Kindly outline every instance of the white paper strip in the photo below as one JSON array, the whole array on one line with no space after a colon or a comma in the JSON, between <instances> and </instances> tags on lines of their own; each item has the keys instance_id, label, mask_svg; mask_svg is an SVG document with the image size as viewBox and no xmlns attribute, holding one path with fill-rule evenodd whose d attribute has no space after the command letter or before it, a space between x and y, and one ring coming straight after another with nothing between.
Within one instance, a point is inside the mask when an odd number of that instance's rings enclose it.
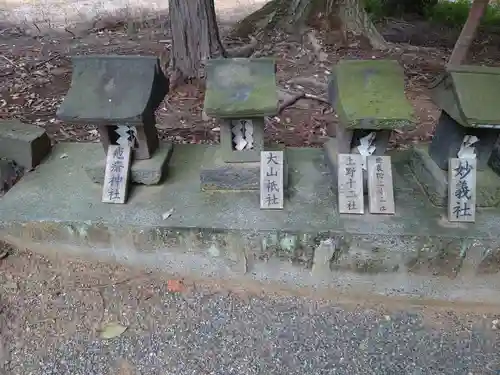
<instances>
[{"instance_id":1,"label":"white paper strip","mask_svg":"<svg viewBox=\"0 0 500 375\"><path fill-rule=\"evenodd\" d=\"M360 145L356 147L359 153L362 157L362 166L363 170L367 170L367 165L366 161L367 157L372 155L376 148L373 144L374 141L376 136L375 132L371 132L366 136L360 139Z\"/></svg>"}]
</instances>

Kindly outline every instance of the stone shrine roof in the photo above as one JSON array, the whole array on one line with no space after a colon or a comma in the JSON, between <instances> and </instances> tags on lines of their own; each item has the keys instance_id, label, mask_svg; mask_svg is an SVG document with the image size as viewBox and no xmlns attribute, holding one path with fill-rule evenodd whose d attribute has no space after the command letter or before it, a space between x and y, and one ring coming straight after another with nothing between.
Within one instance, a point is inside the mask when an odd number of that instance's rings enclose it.
<instances>
[{"instance_id":1,"label":"stone shrine roof","mask_svg":"<svg viewBox=\"0 0 500 375\"><path fill-rule=\"evenodd\" d=\"M208 116L223 118L233 118L271 116L277 114L278 102L275 71L276 67L274 59L268 58L234 58L230 59L217 59L209 60L206 67L206 88L204 109Z\"/></svg>"},{"instance_id":2,"label":"stone shrine roof","mask_svg":"<svg viewBox=\"0 0 500 375\"><path fill-rule=\"evenodd\" d=\"M416 126L413 108L406 97L404 89L404 71L397 61L389 60L342 60L335 65L329 85L329 100L338 115L341 122L347 129L411 129Z\"/></svg>"},{"instance_id":3,"label":"stone shrine roof","mask_svg":"<svg viewBox=\"0 0 500 375\"><path fill-rule=\"evenodd\" d=\"M454 67L448 66L445 74L436 81L433 86L433 99L437 105L445 111L453 118L462 125L468 127L495 127L500 126L500 68L495 67L475 66L471 66L463 65Z\"/></svg>"},{"instance_id":4,"label":"stone shrine roof","mask_svg":"<svg viewBox=\"0 0 500 375\"><path fill-rule=\"evenodd\" d=\"M61 120L76 123L103 125L122 124L141 125L143 116L152 116L168 91L168 80L161 71L158 58L153 56L96 56L76 56L72 58L73 65L72 82L69 90L57 113L57 117Z\"/></svg>"}]
</instances>

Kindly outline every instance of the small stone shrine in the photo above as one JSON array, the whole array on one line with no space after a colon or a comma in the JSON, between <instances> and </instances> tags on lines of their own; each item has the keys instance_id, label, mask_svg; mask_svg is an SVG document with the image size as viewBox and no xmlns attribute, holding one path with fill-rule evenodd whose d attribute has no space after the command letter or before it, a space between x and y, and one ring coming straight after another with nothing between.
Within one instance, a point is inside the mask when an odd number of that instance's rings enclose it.
<instances>
[{"instance_id":1,"label":"small stone shrine","mask_svg":"<svg viewBox=\"0 0 500 375\"><path fill-rule=\"evenodd\" d=\"M384 155L386 151L392 131L397 130L403 131L414 129L416 124L412 107L405 95L404 86L404 73L402 68L396 61L388 60L342 60L334 67L330 79L328 93L330 102L338 117L338 123L332 128L327 129L329 139L324 145L326 161L331 171L334 181L333 186L338 190L338 177L339 170L344 170L345 166L339 166L339 155L356 154L361 154L362 182L363 187L358 187L365 195L369 193L368 185L367 158ZM393 199L392 184L392 176L388 169L383 189L389 199ZM363 213L358 203L352 211L341 213ZM383 164L385 169L391 168L390 159L385 157ZM385 206L377 204L381 211L371 213L383 213ZM374 163L378 169L382 168L382 163ZM382 190L379 186L371 192ZM391 208L384 213L394 213ZM379 202L383 198L373 198ZM389 206L393 207L393 202L388 202ZM345 207L350 206L345 202Z\"/></svg>"},{"instance_id":2,"label":"small stone shrine","mask_svg":"<svg viewBox=\"0 0 500 375\"><path fill-rule=\"evenodd\" d=\"M168 91L169 82L161 70L159 59L151 56L76 56L72 58L73 70L71 86L57 113L57 117L65 122L86 125L95 125L99 131L100 139L106 154L110 145L130 147L132 151L130 177L131 182L148 185L159 184L166 170L172 151L172 144L159 142L156 128L155 111ZM85 166L87 174L96 183L104 183L106 158L97 164Z\"/></svg>"},{"instance_id":3,"label":"small stone shrine","mask_svg":"<svg viewBox=\"0 0 500 375\"><path fill-rule=\"evenodd\" d=\"M214 157L203 165L201 172L201 186L203 190L260 190L260 171L261 151L264 151L264 117L277 115L278 103L276 80L276 69L275 60L268 58L258 58L254 59L240 58L233 59L215 59L208 61L206 68L206 89L204 107L205 113L209 116L218 118L220 122L220 144ZM284 177L285 187L287 180L286 167Z\"/></svg>"},{"instance_id":4,"label":"small stone shrine","mask_svg":"<svg viewBox=\"0 0 500 375\"><path fill-rule=\"evenodd\" d=\"M473 204L482 207L491 207L500 205L500 178L497 174L500 170L497 156L491 154L500 134L500 68L472 66L447 67L447 71L431 85L433 101L442 111L437 124L434 136L430 145L417 146L412 149L410 166L432 203L438 206L446 206L447 202L450 204L460 197L461 204L469 207ZM473 211L467 218L458 216L456 221L473 221ZM454 213L450 211L450 221ZM455 168L448 168L451 163ZM451 180L454 186L449 186ZM457 191L457 185L462 187ZM466 167L467 171L462 170Z\"/></svg>"}]
</instances>

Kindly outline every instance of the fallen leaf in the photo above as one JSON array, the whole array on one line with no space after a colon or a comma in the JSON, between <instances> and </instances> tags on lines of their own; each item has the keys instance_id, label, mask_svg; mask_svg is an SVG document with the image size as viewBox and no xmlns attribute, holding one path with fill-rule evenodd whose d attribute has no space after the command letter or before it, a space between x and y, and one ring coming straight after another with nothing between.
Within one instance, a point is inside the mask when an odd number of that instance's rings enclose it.
<instances>
[{"instance_id":1,"label":"fallen leaf","mask_svg":"<svg viewBox=\"0 0 500 375\"><path fill-rule=\"evenodd\" d=\"M100 337L103 339L111 339L119 336L126 331L128 327L127 327L115 322L113 322L105 325L100 331Z\"/></svg>"},{"instance_id":2,"label":"fallen leaf","mask_svg":"<svg viewBox=\"0 0 500 375\"><path fill-rule=\"evenodd\" d=\"M179 293L183 291L184 290L184 286L182 282L182 280L168 280L167 283L167 288L168 292L175 293Z\"/></svg>"}]
</instances>

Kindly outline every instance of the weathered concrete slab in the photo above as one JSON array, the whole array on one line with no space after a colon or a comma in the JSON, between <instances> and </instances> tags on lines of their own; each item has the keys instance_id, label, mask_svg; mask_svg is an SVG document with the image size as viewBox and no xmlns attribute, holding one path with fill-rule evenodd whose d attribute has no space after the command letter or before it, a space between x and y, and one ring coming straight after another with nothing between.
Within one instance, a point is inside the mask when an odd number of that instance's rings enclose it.
<instances>
[{"instance_id":1,"label":"weathered concrete slab","mask_svg":"<svg viewBox=\"0 0 500 375\"><path fill-rule=\"evenodd\" d=\"M173 145L170 143L162 143L153 155L152 159L134 160L131 167L131 182L138 184L149 185L154 185L159 184L168 172L168 164L173 151ZM95 163L89 164L84 166L85 171L90 179L94 182L102 185L104 181L105 166L106 160L103 154L103 159Z\"/></svg>"},{"instance_id":2,"label":"weathered concrete slab","mask_svg":"<svg viewBox=\"0 0 500 375\"><path fill-rule=\"evenodd\" d=\"M457 227L436 230L436 224L442 225L441 217L446 214L446 208L437 208L426 202L425 196L416 182L402 154L392 154L394 173L395 198L398 214L392 217L368 215L340 219L337 215L336 198L330 187L330 175L325 167L321 149L295 148L287 150L290 180L290 201L285 211L272 213L264 212L259 209L258 192L218 193L205 194L199 190L199 171L203 161L217 150L217 146L193 145L177 145L171 159L171 177L162 185L151 187L138 186L132 189L129 204L117 207L100 203L101 187L94 184L81 171L87 162L98 161L102 156L102 148L97 144L63 144L57 145L47 162L28 175L9 192L9 198L0 200L0 218L1 222L72 221L81 222L100 218L100 222L123 226L166 226L160 215L175 205L177 214L172 216L166 225L173 227L255 230L267 230L271 228L282 231L345 233L383 235L389 232L394 235L443 235L460 238L465 235L480 238L500 238L500 234L497 230L497 212L493 210L478 211L476 223ZM237 206L231 202L230 195L237 199ZM241 214L241 209L246 212L245 218ZM415 221L419 221L419 226L414 225ZM64 159L61 154L68 154Z\"/></svg>"},{"instance_id":3,"label":"weathered concrete slab","mask_svg":"<svg viewBox=\"0 0 500 375\"><path fill-rule=\"evenodd\" d=\"M423 189L427 192L429 200L436 206L447 206L448 188L448 173L439 168L428 153L429 148L427 144L413 148L410 152L409 165ZM477 171L476 192L476 205L479 207L500 207L500 177L490 168L485 169Z\"/></svg>"},{"instance_id":4,"label":"weathered concrete slab","mask_svg":"<svg viewBox=\"0 0 500 375\"><path fill-rule=\"evenodd\" d=\"M385 280L386 286L412 294L425 293L424 289L413 289L411 277L417 276L424 280L437 275L460 277L462 272L475 275L479 272L499 273L500 267L495 261L500 248L499 209L477 210L475 223L449 223L446 218L446 208L433 206L414 179L405 153L392 153L396 214L392 216L366 215L338 215L337 198L331 187L330 176L320 149L287 149L290 177L288 199L284 209L279 211L259 210L259 191L237 192L201 192L199 179L201 166L208 156L214 155L217 146L195 145L178 145L171 158L169 179L161 186L133 186L127 205L109 205L100 202L101 186L91 182L83 172L84 164L101 160L102 150L99 144L58 144L46 163L18 183L0 202L0 235L12 242L49 252L58 251L110 259L183 273L270 278L283 277L293 283L292 269L301 274L310 272L312 266L333 272L318 278L312 276L303 282L336 285L343 280L352 284L362 279L368 284L374 281L365 275L391 273ZM333 247L331 257L315 250L326 243ZM164 220L161 215L173 208L172 216ZM342 276L340 272L349 272L349 276Z\"/></svg>"},{"instance_id":5,"label":"weathered concrete slab","mask_svg":"<svg viewBox=\"0 0 500 375\"><path fill-rule=\"evenodd\" d=\"M23 123L17 120L0 121L0 158L5 158L13 160L19 165L28 170L35 168L46 156L50 152L51 146L50 140L44 129L38 126Z\"/></svg>"}]
</instances>

